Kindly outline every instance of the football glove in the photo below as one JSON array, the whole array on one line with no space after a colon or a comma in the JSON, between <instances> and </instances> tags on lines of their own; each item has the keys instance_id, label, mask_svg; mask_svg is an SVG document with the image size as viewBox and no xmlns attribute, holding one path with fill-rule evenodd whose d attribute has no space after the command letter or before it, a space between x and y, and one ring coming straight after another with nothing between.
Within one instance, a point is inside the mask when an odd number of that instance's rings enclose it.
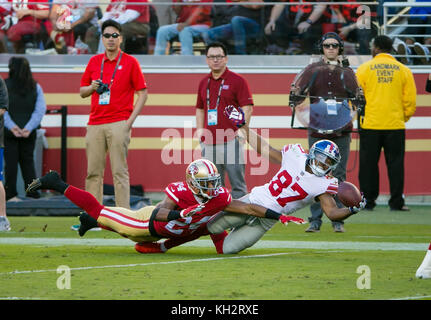
<instances>
[{"instance_id":1,"label":"football glove","mask_svg":"<svg viewBox=\"0 0 431 320\"><path fill-rule=\"evenodd\" d=\"M18 18L14 16L8 15L3 18L4 22L3 27L2 25L1 30L8 30L10 27L18 22Z\"/></svg>"},{"instance_id":2,"label":"football glove","mask_svg":"<svg viewBox=\"0 0 431 320\"><path fill-rule=\"evenodd\" d=\"M224 110L224 114L233 124L239 128L240 128L246 124L245 117L244 113L240 106L236 107L232 105L228 105Z\"/></svg>"},{"instance_id":3,"label":"football glove","mask_svg":"<svg viewBox=\"0 0 431 320\"><path fill-rule=\"evenodd\" d=\"M360 211L365 208L366 204L367 203L365 198L363 194L362 193L362 198L359 204L359 206L355 206L351 207L348 208L351 214L355 214L359 212Z\"/></svg>"},{"instance_id":4,"label":"football glove","mask_svg":"<svg viewBox=\"0 0 431 320\"><path fill-rule=\"evenodd\" d=\"M281 215L279 219L279 221L285 225L288 225L289 222L292 222L296 224L305 224L308 222L304 220L304 219L292 216L285 215Z\"/></svg>"},{"instance_id":5,"label":"football glove","mask_svg":"<svg viewBox=\"0 0 431 320\"><path fill-rule=\"evenodd\" d=\"M189 207L185 209L181 210L180 214L181 218L183 218L191 216L197 213L202 211L204 209L205 205L203 204L196 204L196 205Z\"/></svg>"}]
</instances>

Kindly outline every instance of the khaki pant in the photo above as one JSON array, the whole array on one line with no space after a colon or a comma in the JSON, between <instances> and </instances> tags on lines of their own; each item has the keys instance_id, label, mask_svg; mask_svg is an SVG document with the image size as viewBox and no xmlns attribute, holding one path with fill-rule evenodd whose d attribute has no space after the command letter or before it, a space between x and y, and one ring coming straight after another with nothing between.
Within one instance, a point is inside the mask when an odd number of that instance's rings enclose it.
<instances>
[{"instance_id":1,"label":"khaki pant","mask_svg":"<svg viewBox=\"0 0 431 320\"><path fill-rule=\"evenodd\" d=\"M110 162L114 186L116 207L130 208L130 184L127 160L128 147L130 143L131 131L128 127L125 120L111 123L99 125L91 125L87 126L86 140L87 170L87 174L85 186L85 190L89 192L101 203L103 203L103 184L107 153L109 152Z\"/></svg>"}]
</instances>

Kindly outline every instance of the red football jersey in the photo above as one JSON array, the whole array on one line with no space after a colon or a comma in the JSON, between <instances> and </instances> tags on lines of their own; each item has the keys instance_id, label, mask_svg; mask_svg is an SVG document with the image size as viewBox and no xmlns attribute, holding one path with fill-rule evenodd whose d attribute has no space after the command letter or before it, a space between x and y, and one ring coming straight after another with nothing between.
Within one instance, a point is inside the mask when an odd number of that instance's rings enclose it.
<instances>
[{"instance_id":1,"label":"red football jersey","mask_svg":"<svg viewBox=\"0 0 431 320\"><path fill-rule=\"evenodd\" d=\"M204 228L206 228L206 224L212 216L221 211L233 201L231 195L227 189L221 186L218 191L218 196L211 199L207 202L202 210L192 216L167 222L153 221L154 230L159 236L167 238L176 238L188 236L199 230L200 232ZM174 201L180 209L184 209L194 205L198 204L193 193L189 188L186 182L176 182L168 185L165 191L168 197Z\"/></svg>"}]
</instances>

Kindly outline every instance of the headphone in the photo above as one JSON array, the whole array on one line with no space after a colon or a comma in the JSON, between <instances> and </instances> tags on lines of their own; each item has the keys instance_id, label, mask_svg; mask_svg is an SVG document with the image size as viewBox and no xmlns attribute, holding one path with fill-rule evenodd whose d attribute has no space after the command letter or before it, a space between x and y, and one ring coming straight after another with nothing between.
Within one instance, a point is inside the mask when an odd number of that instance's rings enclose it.
<instances>
[{"instance_id":1,"label":"headphone","mask_svg":"<svg viewBox=\"0 0 431 320\"><path fill-rule=\"evenodd\" d=\"M337 33L333 32L329 32L325 34L324 34L321 39L318 45L319 52L322 54L324 54L323 47L323 42L327 39L333 38L334 39L338 41L339 45L339 55L343 55L344 49L344 43L340 36Z\"/></svg>"}]
</instances>

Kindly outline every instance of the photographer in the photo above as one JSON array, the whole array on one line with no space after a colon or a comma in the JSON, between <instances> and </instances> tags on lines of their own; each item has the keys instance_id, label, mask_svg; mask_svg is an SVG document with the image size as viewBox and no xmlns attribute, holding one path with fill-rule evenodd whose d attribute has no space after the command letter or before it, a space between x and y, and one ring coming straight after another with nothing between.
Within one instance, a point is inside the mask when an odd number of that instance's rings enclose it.
<instances>
[{"instance_id":1,"label":"photographer","mask_svg":"<svg viewBox=\"0 0 431 320\"><path fill-rule=\"evenodd\" d=\"M292 85L292 90L290 94L290 103L294 105L298 105L302 103L307 95L311 97L310 101L318 100L315 96L323 99L348 98L358 98L362 97L356 78L354 71L348 67L348 61L343 55L344 43L337 33L329 32L322 37L318 45L322 58L317 62L309 65L297 76ZM327 139L336 143L340 150L341 156L341 160L338 166L332 173L340 182L346 180L346 168L350 150L351 134L353 126L351 121L340 129L330 133L308 128L308 136L309 146L311 146L317 141L323 139ZM306 232L319 232L321 226L323 213L319 202L314 202L310 208L312 216L309 219L310 225ZM342 221L333 221L332 224L335 232L345 232ZM336 198L338 208L343 206L340 201ZM341 113L336 113L336 117L341 117Z\"/></svg>"},{"instance_id":2,"label":"photographer","mask_svg":"<svg viewBox=\"0 0 431 320\"><path fill-rule=\"evenodd\" d=\"M80 95L83 99L91 95L91 108L86 137L86 150L88 165L85 187L87 191L94 195L99 202L103 204L103 178L107 151L109 154L114 186L116 206L130 208L130 186L127 159L128 146L130 142L132 125L142 109L147 99L146 83L137 59L121 51L120 46L123 40L121 33L121 25L113 20L107 20L102 25L102 41L105 48L105 53L96 55L91 58L81 79ZM133 105L135 91L138 97Z\"/></svg>"}]
</instances>

